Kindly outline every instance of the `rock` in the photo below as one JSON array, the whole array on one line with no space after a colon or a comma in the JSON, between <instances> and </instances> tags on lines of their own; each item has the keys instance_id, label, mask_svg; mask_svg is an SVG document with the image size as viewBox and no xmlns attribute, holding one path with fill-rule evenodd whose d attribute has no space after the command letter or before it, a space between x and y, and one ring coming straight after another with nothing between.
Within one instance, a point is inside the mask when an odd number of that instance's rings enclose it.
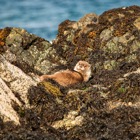
<instances>
[{"instance_id":1,"label":"rock","mask_svg":"<svg viewBox=\"0 0 140 140\"><path fill-rule=\"evenodd\" d=\"M29 88L36 85L36 83L32 78L25 74L22 70L8 62L1 54L0 56L0 74L2 79L7 83L9 88L15 93L17 93L17 96L20 96L20 99L26 104L24 105L28 105L27 93Z\"/></svg>"},{"instance_id":2,"label":"rock","mask_svg":"<svg viewBox=\"0 0 140 140\"><path fill-rule=\"evenodd\" d=\"M37 35L30 34L25 30L24 29L16 28L6 28L0 31L3 38L0 40L5 40L4 45L3 47L6 48L3 55L6 59L23 70L25 72L30 73L28 72L42 73L46 73L58 66L58 62L59 60L59 65L62 64L62 65L66 64L66 61L56 54L56 53L55 49L52 48L50 43L42 38L35 36Z\"/></svg>"},{"instance_id":3,"label":"rock","mask_svg":"<svg viewBox=\"0 0 140 140\"><path fill-rule=\"evenodd\" d=\"M70 111L68 115L63 118L65 119L58 121L54 122L54 124L52 126L57 129L59 128L63 128L64 127L68 130L76 126L81 126L84 118L82 117L84 116L74 116L79 112L74 111Z\"/></svg>"},{"instance_id":4,"label":"rock","mask_svg":"<svg viewBox=\"0 0 140 140\"><path fill-rule=\"evenodd\" d=\"M59 25L58 34L57 38L56 39L53 43L53 45L56 49L56 50L58 49L57 53L61 54L68 62L74 61L75 58L77 62L77 59L86 59L87 57L84 52L87 50L87 53L92 50L91 49L90 47L85 45L86 38L87 38L85 34L86 34L92 30L91 26L92 27L97 26L98 22L98 17L96 14L92 13L90 13L81 18L78 22L72 21L67 20L63 22ZM79 58L82 56L84 58Z\"/></svg>"},{"instance_id":5,"label":"rock","mask_svg":"<svg viewBox=\"0 0 140 140\"><path fill-rule=\"evenodd\" d=\"M20 124L18 114L17 115L16 111L13 110L12 105L15 103L20 106L21 106L21 103L20 102L15 96L12 92L11 90L1 78L0 79L0 115L1 113L0 117L3 117L3 121L5 122L9 121L13 121L16 125L19 125Z\"/></svg>"},{"instance_id":6,"label":"rock","mask_svg":"<svg viewBox=\"0 0 140 140\"><path fill-rule=\"evenodd\" d=\"M77 21L66 20L59 25L57 38L51 43L44 39L29 33L24 29L8 27L0 30L0 115L0 139L27 139L36 140L40 139L61 140L71 140L75 139L82 140L104 139L113 140L133 140L140 139L140 127L139 123L140 117L140 54L140 33L139 28L140 10L140 6L131 6L129 7L113 9L105 12L99 16L93 13L87 14ZM89 62L92 66L92 77L87 83L83 83L65 88L52 80L48 80L43 82L39 82L38 76L47 73L53 73L62 69L72 69L77 62L82 59Z\"/></svg>"}]
</instances>

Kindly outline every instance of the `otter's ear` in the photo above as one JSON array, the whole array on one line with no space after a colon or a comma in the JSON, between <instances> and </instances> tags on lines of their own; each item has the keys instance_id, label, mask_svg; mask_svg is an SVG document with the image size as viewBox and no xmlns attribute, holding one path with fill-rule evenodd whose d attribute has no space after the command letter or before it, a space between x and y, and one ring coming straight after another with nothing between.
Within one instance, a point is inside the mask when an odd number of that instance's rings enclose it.
<instances>
[{"instance_id":1,"label":"otter's ear","mask_svg":"<svg viewBox=\"0 0 140 140\"><path fill-rule=\"evenodd\" d=\"M78 64L82 63L82 60L80 60L77 62Z\"/></svg>"}]
</instances>

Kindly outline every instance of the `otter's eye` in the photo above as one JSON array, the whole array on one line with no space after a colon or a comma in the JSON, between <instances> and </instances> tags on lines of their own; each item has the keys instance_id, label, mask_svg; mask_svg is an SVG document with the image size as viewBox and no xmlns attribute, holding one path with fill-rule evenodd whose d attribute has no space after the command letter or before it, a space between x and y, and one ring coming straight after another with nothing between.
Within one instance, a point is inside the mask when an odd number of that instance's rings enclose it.
<instances>
[{"instance_id":1,"label":"otter's eye","mask_svg":"<svg viewBox=\"0 0 140 140\"><path fill-rule=\"evenodd\" d=\"M86 67L86 65L83 65L83 67Z\"/></svg>"}]
</instances>

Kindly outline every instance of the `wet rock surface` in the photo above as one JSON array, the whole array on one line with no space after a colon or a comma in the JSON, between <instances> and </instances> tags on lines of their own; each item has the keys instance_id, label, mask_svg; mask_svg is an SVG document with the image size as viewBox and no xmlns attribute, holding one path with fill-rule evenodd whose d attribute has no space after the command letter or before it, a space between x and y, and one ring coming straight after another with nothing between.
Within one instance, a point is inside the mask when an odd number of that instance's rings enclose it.
<instances>
[{"instance_id":1,"label":"wet rock surface","mask_svg":"<svg viewBox=\"0 0 140 140\"><path fill-rule=\"evenodd\" d=\"M140 140L140 19L140 7L136 6L122 8L114 9L105 12L99 16L93 13L88 14L77 21L66 20L59 25L57 38L51 43L35 35L29 33L24 29L8 27L0 30L0 139L9 140L21 140L25 139L38 140L100 140ZM39 82L38 76L42 74L52 73L62 69L72 69L77 62L82 59L89 62L92 66L92 77L88 82L65 88L59 85L54 81L50 80L42 82Z\"/></svg>"}]
</instances>

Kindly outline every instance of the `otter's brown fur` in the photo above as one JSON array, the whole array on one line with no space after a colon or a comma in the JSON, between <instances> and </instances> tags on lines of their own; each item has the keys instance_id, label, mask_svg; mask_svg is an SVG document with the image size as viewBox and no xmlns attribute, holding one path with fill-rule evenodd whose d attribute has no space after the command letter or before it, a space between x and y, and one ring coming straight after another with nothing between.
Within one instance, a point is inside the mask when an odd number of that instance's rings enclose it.
<instances>
[{"instance_id":1,"label":"otter's brown fur","mask_svg":"<svg viewBox=\"0 0 140 140\"><path fill-rule=\"evenodd\" d=\"M47 79L51 79L55 81L59 84L65 87L79 83L85 81L83 82L87 82L89 79L91 75L91 66L88 62L84 61L79 61L74 68L74 71L68 70L70 69L59 71L51 75L44 75L40 76L40 81L43 81Z\"/></svg>"}]
</instances>

